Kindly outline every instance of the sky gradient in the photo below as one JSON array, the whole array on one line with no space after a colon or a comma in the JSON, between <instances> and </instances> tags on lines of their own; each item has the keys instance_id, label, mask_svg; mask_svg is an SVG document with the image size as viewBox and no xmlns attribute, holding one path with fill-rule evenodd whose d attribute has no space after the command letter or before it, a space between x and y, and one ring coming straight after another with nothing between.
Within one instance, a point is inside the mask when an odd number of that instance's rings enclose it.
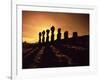
<instances>
[{"instance_id":1,"label":"sky gradient","mask_svg":"<svg viewBox=\"0 0 100 80\"><path fill-rule=\"evenodd\" d=\"M82 14L70 13L66 13L50 12L44 12L28 11L22 11L22 32L23 38L22 36L23 42L25 41L29 43L33 43L38 42L38 33L44 31L42 30L50 29L50 28L52 25L55 26L55 38L56 40L57 30L59 28L61 28L62 37L61 37L63 40L63 33L66 31L68 31L69 35L69 37L71 37L73 32L78 32L79 37L80 36L85 35L89 35L89 14ZM51 35L51 34L52 33L48 34Z\"/></svg>"}]
</instances>

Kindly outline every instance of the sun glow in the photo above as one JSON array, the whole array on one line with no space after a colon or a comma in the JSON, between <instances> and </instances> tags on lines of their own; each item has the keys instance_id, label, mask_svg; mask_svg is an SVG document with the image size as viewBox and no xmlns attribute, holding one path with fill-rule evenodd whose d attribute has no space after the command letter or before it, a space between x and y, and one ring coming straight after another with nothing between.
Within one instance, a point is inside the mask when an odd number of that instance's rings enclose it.
<instances>
[{"instance_id":1,"label":"sun glow","mask_svg":"<svg viewBox=\"0 0 100 80\"><path fill-rule=\"evenodd\" d=\"M22 32L23 38L22 36L23 42L25 41L29 43L33 43L38 42L39 34L40 31L41 33L44 29L46 31L47 29L51 30L50 29L53 25L55 28L55 33L54 31L55 36L54 38L56 41L57 37L57 32L58 28L61 28L61 32L62 34L61 38L63 39L63 33L66 31L68 31L69 35L70 38L72 36L72 32L78 32L79 35L82 35L89 34L89 15L87 14L80 14L64 13L59 13L47 12L43 12L27 11L23 11L22 14L22 25L23 29ZM51 36L51 32L50 30L49 37L50 37L49 40L50 41ZM45 36L46 38L46 35Z\"/></svg>"}]
</instances>

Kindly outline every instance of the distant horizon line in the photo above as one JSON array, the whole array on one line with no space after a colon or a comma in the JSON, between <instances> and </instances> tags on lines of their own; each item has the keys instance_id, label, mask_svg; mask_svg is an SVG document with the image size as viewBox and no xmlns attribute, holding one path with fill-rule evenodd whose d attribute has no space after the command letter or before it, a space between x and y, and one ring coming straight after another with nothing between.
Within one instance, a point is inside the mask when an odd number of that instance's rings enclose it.
<instances>
[{"instance_id":1,"label":"distant horizon line","mask_svg":"<svg viewBox=\"0 0 100 80\"><path fill-rule=\"evenodd\" d=\"M34 42L22 41L22 43L26 43L30 44L34 43L38 43L38 41L36 42ZM79 36L77 37L89 36L89 34L85 35ZM72 38L74 37L68 37L68 39ZM54 41L57 40L56 38ZM61 39L62 40L65 38ZM50 39L50 41L51 41L51 40Z\"/></svg>"}]
</instances>

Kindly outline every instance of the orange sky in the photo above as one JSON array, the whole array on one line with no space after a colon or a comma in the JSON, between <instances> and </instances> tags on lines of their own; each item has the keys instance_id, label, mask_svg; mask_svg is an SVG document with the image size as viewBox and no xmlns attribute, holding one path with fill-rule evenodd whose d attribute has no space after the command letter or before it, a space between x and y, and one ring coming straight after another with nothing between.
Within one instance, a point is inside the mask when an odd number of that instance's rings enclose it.
<instances>
[{"instance_id":1,"label":"orange sky","mask_svg":"<svg viewBox=\"0 0 100 80\"><path fill-rule=\"evenodd\" d=\"M63 37L63 35L64 31L68 31L69 33L69 37L73 36L72 35L72 32L78 32L79 36L84 35L90 34L89 33L89 14L82 14L68 13L48 12L43 12L27 11L22 11L22 24L23 30L22 28L23 41L25 41L31 43L38 42L38 33L44 31L42 30L50 29L50 28L53 24L55 27L55 40L56 38L57 30L60 26L62 34L62 39ZM50 33L49 35L51 35Z\"/></svg>"}]
</instances>

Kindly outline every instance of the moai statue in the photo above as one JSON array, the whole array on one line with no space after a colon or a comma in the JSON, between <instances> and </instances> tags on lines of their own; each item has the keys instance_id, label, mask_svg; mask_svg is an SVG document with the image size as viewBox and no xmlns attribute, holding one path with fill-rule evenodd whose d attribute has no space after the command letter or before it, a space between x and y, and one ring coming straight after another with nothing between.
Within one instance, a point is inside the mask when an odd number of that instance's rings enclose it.
<instances>
[{"instance_id":1,"label":"moai statue","mask_svg":"<svg viewBox=\"0 0 100 80\"><path fill-rule=\"evenodd\" d=\"M73 32L73 37L75 40L78 36L78 33L77 32Z\"/></svg>"},{"instance_id":2,"label":"moai statue","mask_svg":"<svg viewBox=\"0 0 100 80\"><path fill-rule=\"evenodd\" d=\"M50 30L47 29L46 32L47 33L46 36L46 41L48 44L49 40L49 34Z\"/></svg>"},{"instance_id":3,"label":"moai statue","mask_svg":"<svg viewBox=\"0 0 100 80\"><path fill-rule=\"evenodd\" d=\"M65 31L64 34L64 40L68 40L68 31Z\"/></svg>"},{"instance_id":4,"label":"moai statue","mask_svg":"<svg viewBox=\"0 0 100 80\"><path fill-rule=\"evenodd\" d=\"M45 41L45 31L43 31L42 34L42 43L46 42Z\"/></svg>"},{"instance_id":5,"label":"moai statue","mask_svg":"<svg viewBox=\"0 0 100 80\"><path fill-rule=\"evenodd\" d=\"M41 43L41 35L42 35L40 31L39 33L39 43Z\"/></svg>"},{"instance_id":6,"label":"moai statue","mask_svg":"<svg viewBox=\"0 0 100 80\"><path fill-rule=\"evenodd\" d=\"M58 28L57 40L60 41L61 39L61 28Z\"/></svg>"},{"instance_id":7,"label":"moai statue","mask_svg":"<svg viewBox=\"0 0 100 80\"><path fill-rule=\"evenodd\" d=\"M51 42L54 42L54 35L55 27L53 25L51 28Z\"/></svg>"},{"instance_id":8,"label":"moai statue","mask_svg":"<svg viewBox=\"0 0 100 80\"><path fill-rule=\"evenodd\" d=\"M77 44L78 40L77 42L78 34L77 32L73 32L73 43L76 44Z\"/></svg>"}]
</instances>

